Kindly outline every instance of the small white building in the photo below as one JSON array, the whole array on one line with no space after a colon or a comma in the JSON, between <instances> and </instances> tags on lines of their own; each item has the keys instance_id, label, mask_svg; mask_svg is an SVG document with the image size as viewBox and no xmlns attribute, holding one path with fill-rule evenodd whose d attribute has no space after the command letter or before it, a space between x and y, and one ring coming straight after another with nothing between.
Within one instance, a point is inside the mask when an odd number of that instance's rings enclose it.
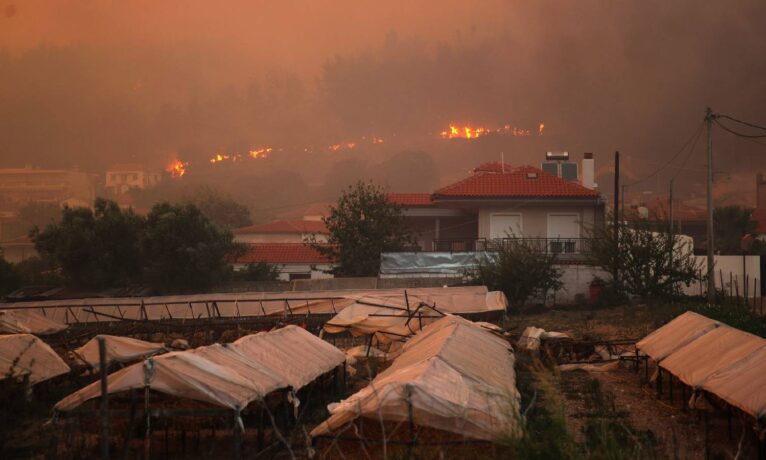
<instances>
[{"instance_id":1,"label":"small white building","mask_svg":"<svg viewBox=\"0 0 766 460\"><path fill-rule=\"evenodd\" d=\"M281 220L263 224L259 224L237 229L233 231L234 235L236 241L246 243L303 243L313 235L318 242L327 242L328 231L324 223L320 220Z\"/></svg>"},{"instance_id":2,"label":"small white building","mask_svg":"<svg viewBox=\"0 0 766 460\"><path fill-rule=\"evenodd\" d=\"M125 193L132 188L140 188L142 189L151 187L159 183L162 178L162 173L150 171L141 164L115 164L106 171L105 184L106 189L115 195L119 195Z\"/></svg>"},{"instance_id":3,"label":"small white building","mask_svg":"<svg viewBox=\"0 0 766 460\"><path fill-rule=\"evenodd\" d=\"M264 262L278 266L280 270L279 280L290 281L300 279L310 279L333 278L333 274L325 273L333 267L332 261L321 254L311 246L303 243L292 243L270 242L266 243L248 243L246 253L231 262L234 270L243 270L248 264Z\"/></svg>"}]
</instances>

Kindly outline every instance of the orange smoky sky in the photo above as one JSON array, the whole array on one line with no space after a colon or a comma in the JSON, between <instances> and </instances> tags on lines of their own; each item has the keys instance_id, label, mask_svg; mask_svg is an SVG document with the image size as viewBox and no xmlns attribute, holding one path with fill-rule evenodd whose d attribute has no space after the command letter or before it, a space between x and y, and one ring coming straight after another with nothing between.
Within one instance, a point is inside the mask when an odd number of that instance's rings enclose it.
<instances>
[{"instance_id":1,"label":"orange smoky sky","mask_svg":"<svg viewBox=\"0 0 766 460\"><path fill-rule=\"evenodd\" d=\"M16 54L42 45L145 46L184 44L206 44L227 49L238 55L243 53L251 58L249 62L265 60L271 65L314 71L326 60L334 55L356 52L394 32L405 38L439 39L448 40L462 34L490 34L504 27L504 17L510 12L503 8L505 2L497 0L485 1L479 3L447 0L414 2L355 0L311 1L304 0L256 1L237 0L216 2L195 0L78 1L68 0L0 0L0 6L6 13L0 21L0 45Z\"/></svg>"}]
</instances>

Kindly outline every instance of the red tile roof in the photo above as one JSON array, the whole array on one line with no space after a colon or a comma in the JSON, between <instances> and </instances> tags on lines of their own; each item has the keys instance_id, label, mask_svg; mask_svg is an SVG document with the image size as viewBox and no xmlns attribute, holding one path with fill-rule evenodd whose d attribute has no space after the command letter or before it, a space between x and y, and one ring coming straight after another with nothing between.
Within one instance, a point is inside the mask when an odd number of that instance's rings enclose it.
<instances>
[{"instance_id":1,"label":"red tile roof","mask_svg":"<svg viewBox=\"0 0 766 460\"><path fill-rule=\"evenodd\" d=\"M284 220L282 221L277 221L240 228L234 230L233 234L245 234L266 233L271 234L276 233L299 234L315 233L318 234L327 234L328 231L323 221L291 220L293 221Z\"/></svg>"},{"instance_id":2,"label":"red tile roof","mask_svg":"<svg viewBox=\"0 0 766 460\"><path fill-rule=\"evenodd\" d=\"M410 207L433 206L433 201L430 194L426 193L389 193L388 196L389 201L390 201L404 207Z\"/></svg>"},{"instance_id":3,"label":"red tile roof","mask_svg":"<svg viewBox=\"0 0 766 460\"><path fill-rule=\"evenodd\" d=\"M301 243L254 243L246 245L246 253L232 262L245 264L259 262L266 262L274 264L309 264L330 263L332 260L322 255L316 250L307 244Z\"/></svg>"},{"instance_id":4,"label":"red tile roof","mask_svg":"<svg viewBox=\"0 0 766 460\"><path fill-rule=\"evenodd\" d=\"M594 199L600 196L599 192L587 188L578 183L562 179L531 166L514 167L497 163L488 163L477 167L472 175L458 182L435 191L433 195L434 199L448 198L563 198Z\"/></svg>"}]
</instances>

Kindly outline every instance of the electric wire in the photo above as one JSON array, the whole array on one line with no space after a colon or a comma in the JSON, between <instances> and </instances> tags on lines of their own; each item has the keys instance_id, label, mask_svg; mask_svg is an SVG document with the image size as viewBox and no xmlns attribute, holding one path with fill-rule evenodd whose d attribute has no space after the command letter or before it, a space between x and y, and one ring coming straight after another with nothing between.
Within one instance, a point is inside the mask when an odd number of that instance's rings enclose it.
<instances>
[{"instance_id":1,"label":"electric wire","mask_svg":"<svg viewBox=\"0 0 766 460\"><path fill-rule=\"evenodd\" d=\"M687 154L678 168L675 174L672 176L671 181L674 181L681 172L684 171L684 167L694 151L699 139L704 131L700 129L697 134Z\"/></svg>"},{"instance_id":2,"label":"electric wire","mask_svg":"<svg viewBox=\"0 0 766 460\"><path fill-rule=\"evenodd\" d=\"M717 117L712 119L717 125L726 131L732 134L742 138L748 138L753 139L766 138L766 134L760 135L753 135L741 133L730 128L719 121Z\"/></svg>"},{"instance_id":3,"label":"electric wire","mask_svg":"<svg viewBox=\"0 0 766 460\"><path fill-rule=\"evenodd\" d=\"M704 126L704 121L699 124L697 128L683 145L667 162L663 164L651 173L644 177L633 182L629 184L625 184L625 187L629 187L637 185L655 176L660 172L666 168L680 155L681 155L695 138L698 138L701 133Z\"/></svg>"}]
</instances>

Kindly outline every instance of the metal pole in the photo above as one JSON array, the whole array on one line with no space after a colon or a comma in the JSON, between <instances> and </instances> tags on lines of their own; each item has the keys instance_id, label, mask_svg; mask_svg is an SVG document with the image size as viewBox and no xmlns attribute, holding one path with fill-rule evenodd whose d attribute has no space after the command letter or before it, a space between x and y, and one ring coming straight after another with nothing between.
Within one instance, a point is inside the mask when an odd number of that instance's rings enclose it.
<instances>
[{"instance_id":1,"label":"metal pole","mask_svg":"<svg viewBox=\"0 0 766 460\"><path fill-rule=\"evenodd\" d=\"M706 115L705 119L707 127L707 261L708 283L708 301L709 305L713 305L715 301L714 270L714 251L713 190L714 177L713 176L713 160L712 137L712 123L714 115L709 107L706 110Z\"/></svg>"},{"instance_id":2,"label":"metal pole","mask_svg":"<svg viewBox=\"0 0 766 460\"><path fill-rule=\"evenodd\" d=\"M105 338L101 336L97 337L99 349L100 381L101 394L100 409L101 434L100 438L101 458L105 460L109 460L109 431L108 408L108 386L107 363L107 356Z\"/></svg>"},{"instance_id":3,"label":"metal pole","mask_svg":"<svg viewBox=\"0 0 766 460\"><path fill-rule=\"evenodd\" d=\"M619 249L619 219L620 201L619 197L620 187L620 156L619 151L615 151L614 160L614 198L613 221L615 245L615 258L614 273L612 274L615 286L619 289L619 275L617 267L617 261L619 257L618 253Z\"/></svg>"}]
</instances>

